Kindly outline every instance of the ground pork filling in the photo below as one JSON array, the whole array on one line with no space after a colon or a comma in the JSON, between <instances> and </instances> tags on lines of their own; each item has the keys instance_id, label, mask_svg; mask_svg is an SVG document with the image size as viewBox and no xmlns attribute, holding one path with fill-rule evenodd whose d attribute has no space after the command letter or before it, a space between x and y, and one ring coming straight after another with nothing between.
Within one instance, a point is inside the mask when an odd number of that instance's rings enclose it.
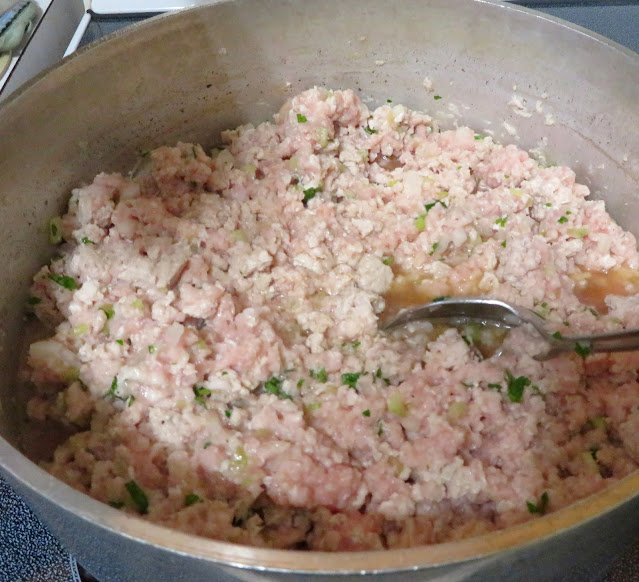
<instances>
[{"instance_id":1,"label":"ground pork filling","mask_svg":"<svg viewBox=\"0 0 639 582\"><path fill-rule=\"evenodd\" d=\"M101 501L154 522L207 537L260 546L322 550L356 550L405 547L464 538L530 520L604 488L637 468L639 457L639 355L568 354L544 363L533 360L535 335L523 327L498 336L483 329L415 326L389 334L380 332L378 323L405 306L445 295L483 295L507 300L537 311L557 333L583 333L639 326L639 258L633 236L620 228L567 167L543 167L514 145L503 146L465 127L443 132L429 116L389 102L371 112L353 92L312 89L289 100L271 122L224 132L222 148L207 154L200 146L182 143L149 152L133 178L100 173L91 184L73 191L67 214L50 222L51 240L60 244L60 255L35 276L29 305L50 332L28 349L28 376L36 391L27 408L32 422L55 421L71 432L45 465L53 475Z\"/></svg>"}]
</instances>

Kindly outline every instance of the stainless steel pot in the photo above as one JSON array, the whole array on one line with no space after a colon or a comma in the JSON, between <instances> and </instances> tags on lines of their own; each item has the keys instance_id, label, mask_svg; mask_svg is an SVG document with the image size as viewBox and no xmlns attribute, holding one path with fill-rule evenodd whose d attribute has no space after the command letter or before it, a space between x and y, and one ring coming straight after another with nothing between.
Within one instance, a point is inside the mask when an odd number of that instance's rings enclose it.
<instances>
[{"instance_id":1,"label":"stainless steel pot","mask_svg":"<svg viewBox=\"0 0 639 582\"><path fill-rule=\"evenodd\" d=\"M639 535L639 474L634 474L598 495L525 525L463 541L400 551L330 554L264 550L211 541L168 530L102 505L52 478L20 453L21 400L15 382L23 323L22 310L30 277L50 254L43 228L51 216L63 210L70 189L102 170L128 170L141 150L182 139L213 145L220 130L269 117L287 96L314 85L353 89L376 104L388 100L436 112L446 124L458 118L480 131L494 131L497 139L527 148L540 147L550 160L571 165L623 226L639 234L639 56L610 42L552 18L488 0L303 0L237 0L217 3L148 21L86 50L33 81L0 108L0 223L4 237L0 252L4 283L0 290L1 433L0 460L3 474L79 561L103 581L266 579L297 580L338 575L352 578L376 572L378 579L427 580L559 580L564 575L605 566L613 554ZM508 104L514 92L528 99L532 111L538 99L551 119L537 113L522 118ZM442 99L435 102L423 83L428 76Z\"/></svg>"}]
</instances>

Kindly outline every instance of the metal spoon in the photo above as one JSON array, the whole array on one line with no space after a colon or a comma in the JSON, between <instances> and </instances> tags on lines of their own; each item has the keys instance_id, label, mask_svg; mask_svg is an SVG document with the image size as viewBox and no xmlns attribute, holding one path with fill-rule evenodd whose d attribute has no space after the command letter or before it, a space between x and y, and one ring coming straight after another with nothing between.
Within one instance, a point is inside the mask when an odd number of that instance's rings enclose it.
<instances>
[{"instance_id":1,"label":"metal spoon","mask_svg":"<svg viewBox=\"0 0 639 582\"><path fill-rule=\"evenodd\" d=\"M458 326L472 323L509 328L530 324L546 343L546 350L534 355L534 359L541 361L550 359L566 352L574 351L583 356L598 352L634 351L639 349L639 329L633 329L617 332L588 335L564 335L557 332L548 332L544 319L529 309L492 299L468 297L435 300L430 303L402 310L398 315L382 324L382 329L388 330L421 320Z\"/></svg>"}]
</instances>

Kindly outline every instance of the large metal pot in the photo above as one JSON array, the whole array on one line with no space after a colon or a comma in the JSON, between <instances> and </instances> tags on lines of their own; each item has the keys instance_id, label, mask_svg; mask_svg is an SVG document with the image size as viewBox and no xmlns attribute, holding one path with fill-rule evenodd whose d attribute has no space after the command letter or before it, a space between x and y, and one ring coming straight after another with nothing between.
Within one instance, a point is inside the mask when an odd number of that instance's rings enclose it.
<instances>
[{"instance_id":1,"label":"large metal pot","mask_svg":"<svg viewBox=\"0 0 639 582\"><path fill-rule=\"evenodd\" d=\"M354 578L365 572L377 573L379 579L425 580L553 580L605 566L612 555L639 535L639 474L634 474L605 491L565 509L522 526L463 541L401 551L331 554L263 550L206 540L153 525L100 504L52 478L19 452L21 404L15 381L23 323L22 310L30 277L50 253L43 227L49 218L62 210L71 188L102 170L128 170L141 150L182 139L213 145L221 129L269 117L287 96L316 84L336 88L352 88L378 104L389 98L413 107L432 110L456 105L463 122L481 131L494 130L498 139L531 149L546 137L545 154L553 161L571 165L623 226L639 234L639 57L603 39L546 16L488 0L306 0L237 0L201 7L150 21L110 38L66 61L11 97L0 110L0 220L3 237L0 253L4 283L0 289L1 434L0 461L3 474L65 545L99 580L172 581L299 579L340 574ZM543 115L517 116L508 105L514 87L533 104L540 98L554 125ZM435 102L422 83L427 75L443 99Z\"/></svg>"}]
</instances>

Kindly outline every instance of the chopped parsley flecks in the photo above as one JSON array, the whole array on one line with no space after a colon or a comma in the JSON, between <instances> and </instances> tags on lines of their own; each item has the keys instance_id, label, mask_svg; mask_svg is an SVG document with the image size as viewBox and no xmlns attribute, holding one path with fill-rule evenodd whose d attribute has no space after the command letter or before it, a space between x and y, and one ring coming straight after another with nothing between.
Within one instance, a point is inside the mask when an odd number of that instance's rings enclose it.
<instances>
[{"instance_id":1,"label":"chopped parsley flecks","mask_svg":"<svg viewBox=\"0 0 639 582\"><path fill-rule=\"evenodd\" d=\"M585 358L592 353L592 348L590 344L585 342L576 342L574 347L575 351L580 357Z\"/></svg>"},{"instance_id":2,"label":"chopped parsley flecks","mask_svg":"<svg viewBox=\"0 0 639 582\"><path fill-rule=\"evenodd\" d=\"M206 399L209 398L212 393L211 389L198 385L193 385L193 392L195 396L194 399L197 403L205 407L206 409Z\"/></svg>"},{"instance_id":3,"label":"chopped parsley flecks","mask_svg":"<svg viewBox=\"0 0 639 582\"><path fill-rule=\"evenodd\" d=\"M357 390L357 382L360 377L363 373L342 373L341 378L342 384L347 386L353 389Z\"/></svg>"},{"instance_id":4,"label":"chopped parsley flecks","mask_svg":"<svg viewBox=\"0 0 639 582\"><path fill-rule=\"evenodd\" d=\"M415 228L419 231L424 231L426 227L425 222L425 214L421 214L415 219L414 224Z\"/></svg>"},{"instance_id":5,"label":"chopped parsley flecks","mask_svg":"<svg viewBox=\"0 0 639 582\"><path fill-rule=\"evenodd\" d=\"M393 263L394 259L393 256L384 256L382 259L382 263L385 265L389 266Z\"/></svg>"},{"instance_id":6,"label":"chopped parsley flecks","mask_svg":"<svg viewBox=\"0 0 639 582\"><path fill-rule=\"evenodd\" d=\"M34 306L39 304L42 300L41 298L33 296L32 296L27 299L27 304L31 306Z\"/></svg>"},{"instance_id":7,"label":"chopped parsley flecks","mask_svg":"<svg viewBox=\"0 0 639 582\"><path fill-rule=\"evenodd\" d=\"M534 310L534 313L539 317L542 319L546 319L546 315L545 313L538 310Z\"/></svg>"},{"instance_id":8,"label":"chopped parsley flecks","mask_svg":"<svg viewBox=\"0 0 639 582\"><path fill-rule=\"evenodd\" d=\"M49 221L48 226L48 230L49 242L52 244L59 244L62 240L61 221L60 217L54 217Z\"/></svg>"},{"instance_id":9,"label":"chopped parsley flecks","mask_svg":"<svg viewBox=\"0 0 639 582\"><path fill-rule=\"evenodd\" d=\"M148 513L148 506L149 504L147 495L145 493L134 480L125 483L125 487L136 507L139 513L143 515Z\"/></svg>"},{"instance_id":10,"label":"chopped parsley flecks","mask_svg":"<svg viewBox=\"0 0 639 582\"><path fill-rule=\"evenodd\" d=\"M431 302L432 303L443 301L450 299L452 297L449 295L445 295L443 296L439 296L432 299Z\"/></svg>"},{"instance_id":11,"label":"chopped parsley flecks","mask_svg":"<svg viewBox=\"0 0 639 582\"><path fill-rule=\"evenodd\" d=\"M232 415L232 410L230 409L225 409L224 413L226 418L230 418Z\"/></svg>"},{"instance_id":12,"label":"chopped parsley flecks","mask_svg":"<svg viewBox=\"0 0 639 582\"><path fill-rule=\"evenodd\" d=\"M204 443L203 448L204 449L205 449L209 448L212 444L212 442L210 441L208 441Z\"/></svg>"},{"instance_id":13,"label":"chopped parsley flecks","mask_svg":"<svg viewBox=\"0 0 639 582\"><path fill-rule=\"evenodd\" d=\"M433 243L432 249L429 253L429 256L431 256L435 253L439 246L439 244L440 243L437 242Z\"/></svg>"},{"instance_id":14,"label":"chopped parsley flecks","mask_svg":"<svg viewBox=\"0 0 639 582\"><path fill-rule=\"evenodd\" d=\"M298 123L305 123L307 122L307 118L303 114L297 113L297 119Z\"/></svg>"},{"instance_id":15,"label":"chopped parsley flecks","mask_svg":"<svg viewBox=\"0 0 639 582\"><path fill-rule=\"evenodd\" d=\"M74 278L69 276L61 275L50 273L48 276L49 279L66 289L71 291L79 289L79 286Z\"/></svg>"},{"instance_id":16,"label":"chopped parsley flecks","mask_svg":"<svg viewBox=\"0 0 639 582\"><path fill-rule=\"evenodd\" d=\"M83 238L82 236L81 242L84 244L91 244L95 245L96 243L87 237L85 235Z\"/></svg>"},{"instance_id":17,"label":"chopped parsley flecks","mask_svg":"<svg viewBox=\"0 0 639 582\"><path fill-rule=\"evenodd\" d=\"M475 140L481 140L485 139L485 136L479 134L475 134L474 137Z\"/></svg>"},{"instance_id":18,"label":"chopped parsley flecks","mask_svg":"<svg viewBox=\"0 0 639 582\"><path fill-rule=\"evenodd\" d=\"M296 386L299 390L303 385L305 381L304 379L299 379Z\"/></svg>"},{"instance_id":19,"label":"chopped parsley flecks","mask_svg":"<svg viewBox=\"0 0 639 582\"><path fill-rule=\"evenodd\" d=\"M502 227L505 227L507 220L507 218L509 217L505 216L495 220L495 224Z\"/></svg>"},{"instance_id":20,"label":"chopped parsley flecks","mask_svg":"<svg viewBox=\"0 0 639 582\"><path fill-rule=\"evenodd\" d=\"M444 201L438 199L433 202L424 205L427 214L435 205L439 204L445 209L449 208L448 207Z\"/></svg>"},{"instance_id":21,"label":"chopped parsley flecks","mask_svg":"<svg viewBox=\"0 0 639 582\"><path fill-rule=\"evenodd\" d=\"M193 493L188 493L190 494L185 495L184 501L184 505L188 507L200 501L201 500L199 496L197 494Z\"/></svg>"},{"instance_id":22,"label":"chopped parsley flecks","mask_svg":"<svg viewBox=\"0 0 639 582\"><path fill-rule=\"evenodd\" d=\"M383 376L382 368L378 368L375 373L374 375L375 379L378 379L382 381L386 386L390 386L390 382L389 378Z\"/></svg>"},{"instance_id":23,"label":"chopped parsley flecks","mask_svg":"<svg viewBox=\"0 0 639 582\"><path fill-rule=\"evenodd\" d=\"M105 304L98 309L102 311L103 311L107 319L108 320L113 318L115 314L114 308L112 304Z\"/></svg>"},{"instance_id":24,"label":"chopped parsley flecks","mask_svg":"<svg viewBox=\"0 0 639 582\"><path fill-rule=\"evenodd\" d=\"M135 401L136 400L135 396L131 395L130 395L127 400L127 407L131 407Z\"/></svg>"},{"instance_id":25,"label":"chopped parsley flecks","mask_svg":"<svg viewBox=\"0 0 639 582\"><path fill-rule=\"evenodd\" d=\"M507 393L511 402L516 403L521 402L525 388L531 384L531 380L525 376L514 377L509 371L506 371L507 387Z\"/></svg>"},{"instance_id":26,"label":"chopped parsley flecks","mask_svg":"<svg viewBox=\"0 0 639 582\"><path fill-rule=\"evenodd\" d=\"M376 134L377 132L377 130L373 129L368 126L367 125L364 129L366 133L371 134Z\"/></svg>"},{"instance_id":27,"label":"chopped parsley flecks","mask_svg":"<svg viewBox=\"0 0 639 582\"><path fill-rule=\"evenodd\" d=\"M118 389L118 383L117 376L114 376L111 384L109 389L104 397L107 398L111 398L123 400L127 400L119 394Z\"/></svg>"},{"instance_id":28,"label":"chopped parsley flecks","mask_svg":"<svg viewBox=\"0 0 639 582\"><path fill-rule=\"evenodd\" d=\"M318 370L312 370L314 369L309 370L309 373L310 377L315 379L319 382L324 383L327 381L327 374L325 368L322 368Z\"/></svg>"},{"instance_id":29,"label":"chopped parsley flecks","mask_svg":"<svg viewBox=\"0 0 639 582\"><path fill-rule=\"evenodd\" d=\"M321 192L321 188L317 187L310 187L302 191L304 195L304 196L302 200L303 205L306 207L311 199L313 199L318 192Z\"/></svg>"},{"instance_id":30,"label":"chopped parsley flecks","mask_svg":"<svg viewBox=\"0 0 639 582\"><path fill-rule=\"evenodd\" d=\"M544 515L548 509L549 503L549 497L547 492L543 492L538 502L536 503L528 501L526 503L527 508L530 514L535 514Z\"/></svg>"},{"instance_id":31,"label":"chopped parsley flecks","mask_svg":"<svg viewBox=\"0 0 639 582\"><path fill-rule=\"evenodd\" d=\"M156 353L157 349L155 345L151 344L147 346L147 350L149 354L153 354Z\"/></svg>"},{"instance_id":32,"label":"chopped parsley flecks","mask_svg":"<svg viewBox=\"0 0 639 582\"><path fill-rule=\"evenodd\" d=\"M387 99L386 102L388 103L392 103L392 100L391 99Z\"/></svg>"},{"instance_id":33,"label":"chopped parsley flecks","mask_svg":"<svg viewBox=\"0 0 639 582\"><path fill-rule=\"evenodd\" d=\"M434 95L434 100L439 100L443 98L439 95Z\"/></svg>"},{"instance_id":34,"label":"chopped parsley flecks","mask_svg":"<svg viewBox=\"0 0 639 582\"><path fill-rule=\"evenodd\" d=\"M563 339L563 335L559 331L555 331L552 335L552 337L558 340L559 340Z\"/></svg>"},{"instance_id":35,"label":"chopped parsley flecks","mask_svg":"<svg viewBox=\"0 0 639 582\"><path fill-rule=\"evenodd\" d=\"M502 388L502 385L499 383L488 383L487 386L488 388L496 390L500 392L501 392Z\"/></svg>"},{"instance_id":36,"label":"chopped parsley flecks","mask_svg":"<svg viewBox=\"0 0 639 582\"><path fill-rule=\"evenodd\" d=\"M115 342L121 346L124 346L124 340L120 339L116 339Z\"/></svg>"},{"instance_id":37,"label":"chopped parsley flecks","mask_svg":"<svg viewBox=\"0 0 639 582\"><path fill-rule=\"evenodd\" d=\"M501 242L501 246L505 248L506 248L507 243L505 239L504 241Z\"/></svg>"},{"instance_id":38,"label":"chopped parsley flecks","mask_svg":"<svg viewBox=\"0 0 639 582\"><path fill-rule=\"evenodd\" d=\"M282 379L277 377L273 376L264 383L264 390L269 393L276 395L280 399L292 399L292 396L288 394L282 390Z\"/></svg>"},{"instance_id":39,"label":"chopped parsley flecks","mask_svg":"<svg viewBox=\"0 0 639 582\"><path fill-rule=\"evenodd\" d=\"M562 224L568 222L568 218L565 216L563 216L558 219L558 223Z\"/></svg>"},{"instance_id":40,"label":"chopped parsley flecks","mask_svg":"<svg viewBox=\"0 0 639 582\"><path fill-rule=\"evenodd\" d=\"M371 413L369 409L367 409L363 411L362 414L364 417L370 417L371 415Z\"/></svg>"},{"instance_id":41,"label":"chopped parsley flecks","mask_svg":"<svg viewBox=\"0 0 639 582\"><path fill-rule=\"evenodd\" d=\"M591 456L595 461L597 460L597 456L599 449L599 448L595 446L591 446L589 449L589 452Z\"/></svg>"}]
</instances>

